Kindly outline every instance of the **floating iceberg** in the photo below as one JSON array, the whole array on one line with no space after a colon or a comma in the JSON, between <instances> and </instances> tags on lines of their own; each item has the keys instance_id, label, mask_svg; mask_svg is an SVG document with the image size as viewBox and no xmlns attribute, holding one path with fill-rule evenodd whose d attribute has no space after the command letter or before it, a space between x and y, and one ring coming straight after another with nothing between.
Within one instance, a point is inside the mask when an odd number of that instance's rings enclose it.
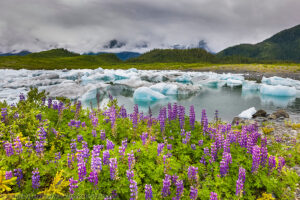
<instances>
[{"instance_id":1,"label":"floating iceberg","mask_svg":"<svg viewBox=\"0 0 300 200\"><path fill-rule=\"evenodd\" d=\"M239 86L240 86L244 83L243 82L242 80L232 79L231 78L226 80L226 85L230 87Z\"/></svg>"},{"instance_id":2,"label":"floating iceberg","mask_svg":"<svg viewBox=\"0 0 300 200\"><path fill-rule=\"evenodd\" d=\"M191 81L192 79L190 75L186 74L182 75L176 78L176 81L181 83L185 83L186 84L191 83Z\"/></svg>"},{"instance_id":3,"label":"floating iceberg","mask_svg":"<svg viewBox=\"0 0 300 200\"><path fill-rule=\"evenodd\" d=\"M237 116L241 118L251 119L253 114L257 113L256 112L256 111L255 107L252 107L242 112Z\"/></svg>"},{"instance_id":4,"label":"floating iceberg","mask_svg":"<svg viewBox=\"0 0 300 200\"><path fill-rule=\"evenodd\" d=\"M139 101L154 101L161 100L166 98L166 96L158 92L151 89L152 88L145 87L141 87L136 89L133 95L134 100Z\"/></svg>"},{"instance_id":5,"label":"floating iceberg","mask_svg":"<svg viewBox=\"0 0 300 200\"><path fill-rule=\"evenodd\" d=\"M294 87L285 86L279 85L275 85L277 86L262 84L260 89L260 93L264 95L276 96L289 97L296 96L297 92L296 88Z\"/></svg>"},{"instance_id":6,"label":"floating iceberg","mask_svg":"<svg viewBox=\"0 0 300 200\"><path fill-rule=\"evenodd\" d=\"M242 85L242 90L253 90L255 91L260 89L260 84L259 84L254 81L244 81Z\"/></svg>"},{"instance_id":7,"label":"floating iceberg","mask_svg":"<svg viewBox=\"0 0 300 200\"><path fill-rule=\"evenodd\" d=\"M149 87L151 88L151 89L155 91L159 92L164 95L177 95L178 91L178 86L173 84L159 83L156 84Z\"/></svg>"},{"instance_id":8,"label":"floating iceberg","mask_svg":"<svg viewBox=\"0 0 300 200\"><path fill-rule=\"evenodd\" d=\"M262 83L264 83L268 85L279 85L295 87L298 89L300 89L300 81L295 80L288 78L284 78L275 76L273 77L268 78L264 77L262 79Z\"/></svg>"}]
</instances>

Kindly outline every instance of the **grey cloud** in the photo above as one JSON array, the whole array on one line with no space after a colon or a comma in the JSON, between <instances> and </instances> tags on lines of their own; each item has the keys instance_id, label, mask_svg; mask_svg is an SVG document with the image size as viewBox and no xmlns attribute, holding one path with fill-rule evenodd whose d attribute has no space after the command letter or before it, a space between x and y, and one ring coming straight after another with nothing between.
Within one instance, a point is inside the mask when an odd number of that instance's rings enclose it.
<instances>
[{"instance_id":1,"label":"grey cloud","mask_svg":"<svg viewBox=\"0 0 300 200\"><path fill-rule=\"evenodd\" d=\"M114 51L127 50L145 51L154 48L167 48L176 44L189 46L193 44L197 45L199 41L205 40L211 50L216 52L233 45L241 43L256 43L283 29L299 24L300 20L300 0L188 0L146 0L38 0L0 0L0 52L6 52L14 50L24 50L37 51L60 47L67 48L76 52L101 51L111 40L116 39L127 44Z\"/></svg>"}]
</instances>

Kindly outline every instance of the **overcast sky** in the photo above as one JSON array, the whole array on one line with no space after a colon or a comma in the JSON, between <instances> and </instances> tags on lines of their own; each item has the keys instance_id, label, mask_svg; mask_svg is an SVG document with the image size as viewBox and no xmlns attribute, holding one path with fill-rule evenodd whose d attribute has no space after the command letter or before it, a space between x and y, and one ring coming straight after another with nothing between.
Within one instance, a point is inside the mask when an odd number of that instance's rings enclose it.
<instances>
[{"instance_id":1,"label":"overcast sky","mask_svg":"<svg viewBox=\"0 0 300 200\"><path fill-rule=\"evenodd\" d=\"M242 43L254 43L259 42L284 29L300 24L300 0L146 0L25 0L0 0L0 52L5 52L25 50L36 51L46 50L54 48L65 48L80 53L92 51L97 52L103 50L108 41L116 39L127 44L121 48L109 49L113 51L127 50L144 51L154 48L166 48L176 44L183 45L197 44L199 40L205 40L212 51L217 52L227 47ZM145 46L146 43L148 48L137 49L137 47Z\"/></svg>"}]
</instances>

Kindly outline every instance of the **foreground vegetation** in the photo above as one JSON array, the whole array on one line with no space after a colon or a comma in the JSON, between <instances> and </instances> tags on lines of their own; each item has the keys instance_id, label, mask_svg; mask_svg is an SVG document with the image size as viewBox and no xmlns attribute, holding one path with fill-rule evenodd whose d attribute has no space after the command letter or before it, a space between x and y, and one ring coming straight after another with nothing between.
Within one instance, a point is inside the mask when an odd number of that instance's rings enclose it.
<instances>
[{"instance_id":1,"label":"foreground vegetation","mask_svg":"<svg viewBox=\"0 0 300 200\"><path fill-rule=\"evenodd\" d=\"M17 198L57 198L125 199L251 199L261 198L266 199L293 199L299 177L294 171L289 170L288 166L300 165L300 159L297 150L300 146L295 142L289 146L273 141L258 132L257 126L238 124L234 126L221 122L216 111L215 120L209 123L204 109L200 121L195 121L195 112L192 105L187 112L183 106L169 104L167 108L162 108L158 117L153 117L149 109L149 114L141 113L135 105L133 113L127 114L123 106L119 107L116 100L111 97L107 107L103 110L97 109L90 110L82 108L79 101L72 105L69 100L61 99L58 103L46 98L45 93L38 93L35 88L29 92L27 98L20 94L20 101L15 105L8 105L4 102L0 103L1 112L0 133L0 139L2 144L0 148L0 198L4 199Z\"/></svg>"}]
</instances>

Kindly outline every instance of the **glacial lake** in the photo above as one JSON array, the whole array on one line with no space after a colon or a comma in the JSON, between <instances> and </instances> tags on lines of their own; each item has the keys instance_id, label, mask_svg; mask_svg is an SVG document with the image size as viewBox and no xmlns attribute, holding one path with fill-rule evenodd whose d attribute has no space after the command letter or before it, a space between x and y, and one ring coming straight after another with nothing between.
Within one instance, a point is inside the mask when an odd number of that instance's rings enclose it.
<instances>
[{"instance_id":1,"label":"glacial lake","mask_svg":"<svg viewBox=\"0 0 300 200\"><path fill-rule=\"evenodd\" d=\"M138 70L134 69L124 70L108 70L99 68L94 70L85 69L79 70L0 70L1 75L0 80L0 101L6 101L11 104L17 102L20 93L27 93L30 87L37 87L40 91L46 90L51 98L59 96L64 96L73 100L73 101L80 100L85 107L97 107L96 93L99 93L100 107L104 107L108 101L108 93L117 99L119 105L124 105L127 110L127 113L131 113L135 104L139 104L139 110L148 115L149 106L154 116L157 116L161 108L169 103L175 103L185 106L185 112L188 116L190 106L194 105L197 120L201 118L201 110L205 108L209 119L213 119L215 111L217 110L221 119L231 122L234 117L239 115L243 111L253 107L257 110L264 109L270 114L278 109L286 109L292 117L300 118L300 81L278 77L264 78L261 83L245 80L243 74L218 74L210 72L186 72L180 71Z\"/></svg>"}]
</instances>

